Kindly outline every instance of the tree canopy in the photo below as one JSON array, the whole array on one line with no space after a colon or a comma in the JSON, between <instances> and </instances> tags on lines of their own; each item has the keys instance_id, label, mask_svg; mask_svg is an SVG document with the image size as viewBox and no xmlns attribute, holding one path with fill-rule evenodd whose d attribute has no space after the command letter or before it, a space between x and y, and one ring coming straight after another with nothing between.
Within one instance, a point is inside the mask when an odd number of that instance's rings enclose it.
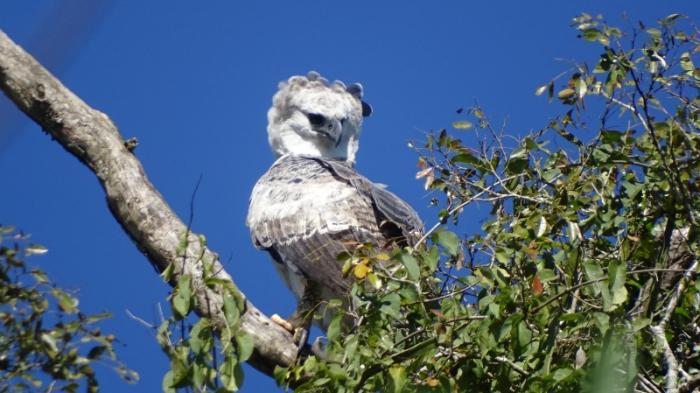
<instances>
[{"instance_id":1,"label":"tree canopy","mask_svg":"<svg viewBox=\"0 0 700 393\"><path fill-rule=\"evenodd\" d=\"M461 110L450 131L443 129L429 135L425 143L415 143L421 170L416 174L434 194L440 223L426 232L426 241L412 248L385 253L366 245L345 257L346 271L358 279L352 295L354 326L345 328L339 315L328 331L327 358L308 357L299 366L276 371L279 382L304 381L295 391L339 391L442 392L465 391L513 392L692 391L700 384L697 352L699 292L697 277L700 147L700 70L697 66L700 39L698 30L680 14L669 15L653 25L641 25L625 32L600 18L582 14L572 21L581 38L600 48L600 58L583 61L534 92L564 105L563 113L538 130L518 138L495 126L480 106ZM457 236L465 205L478 203L491 209L478 234Z\"/></svg>"},{"instance_id":2,"label":"tree canopy","mask_svg":"<svg viewBox=\"0 0 700 393\"><path fill-rule=\"evenodd\" d=\"M418 177L432 193L438 221L413 248L384 250L368 243L338 257L345 273L355 278L349 310L340 309L341 301L328 304L337 311L321 349L295 360L289 358L291 339L268 321L239 291L201 235L195 234L173 214L155 190L110 120L85 105L15 48L6 51L27 64L31 88L19 88L25 74L0 65L0 86L26 112L99 176L115 217L174 289L170 299L174 315L159 328L158 339L172 365L164 379L163 390L235 391L244 383L240 363L250 361L295 391L388 391L393 392L514 391L597 391L690 392L700 386L697 344L700 285L697 280L700 143L700 70L696 65L700 48L700 31L682 15L672 14L649 26L644 24L625 30L607 24L602 17L580 14L572 22L581 39L599 47L600 57L578 63L534 92L564 106L563 113L532 133L517 137L494 123L480 106L457 110L458 120L412 145L420 157ZM28 281L8 275L3 294L10 311L0 314L8 332L0 357L5 379L19 378L39 387L39 379L23 373L26 364L42 367L54 381L67 381L64 390L74 389L74 379L86 378L89 389L97 389L89 363L111 353L112 338L86 327L101 317L81 316L69 324L61 320L47 331L41 320L49 304L35 288L21 288ZM76 301L68 292L49 286L40 270L29 271L37 285L48 289L61 313L75 314ZM460 235L464 207L474 203L489 208L479 233ZM157 223L138 220L129 193L153 202ZM7 266L26 273L15 248L4 247L0 255ZM66 126L77 112L101 132L92 134ZM103 160L104 145L115 148L122 161ZM85 355L75 341L96 344ZM29 352L16 345L32 342ZM124 171L133 178L111 177ZM41 360L28 363L27 354ZM26 324L34 326L24 338Z\"/></svg>"}]
</instances>

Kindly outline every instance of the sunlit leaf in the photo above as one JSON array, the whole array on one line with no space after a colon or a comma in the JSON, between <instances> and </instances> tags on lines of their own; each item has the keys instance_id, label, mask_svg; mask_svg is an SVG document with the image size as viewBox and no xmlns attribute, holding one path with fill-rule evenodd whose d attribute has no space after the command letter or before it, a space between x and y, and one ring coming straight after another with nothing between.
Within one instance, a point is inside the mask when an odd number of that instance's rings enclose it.
<instances>
[{"instance_id":1,"label":"sunlit leaf","mask_svg":"<svg viewBox=\"0 0 700 393\"><path fill-rule=\"evenodd\" d=\"M28 245L25 249L25 252L27 256L34 255L40 255L44 254L48 252L47 248L41 245L37 244L30 244L32 245Z\"/></svg>"},{"instance_id":2,"label":"sunlit leaf","mask_svg":"<svg viewBox=\"0 0 700 393\"><path fill-rule=\"evenodd\" d=\"M471 122L464 120L460 120L462 121L456 121L452 123L452 127L456 129L459 129L464 130L469 129L473 127L473 125Z\"/></svg>"},{"instance_id":3,"label":"sunlit leaf","mask_svg":"<svg viewBox=\"0 0 700 393\"><path fill-rule=\"evenodd\" d=\"M402 367L397 365L389 368L388 372L391 380L392 387L391 391L395 393L399 393L404 391L403 389L406 382L407 376L406 370Z\"/></svg>"},{"instance_id":4,"label":"sunlit leaf","mask_svg":"<svg viewBox=\"0 0 700 393\"><path fill-rule=\"evenodd\" d=\"M236 339L239 361L244 362L248 360L252 354L254 349L254 342L253 337L248 334L242 332L237 334Z\"/></svg>"},{"instance_id":5,"label":"sunlit leaf","mask_svg":"<svg viewBox=\"0 0 700 393\"><path fill-rule=\"evenodd\" d=\"M445 230L442 230L435 233L433 237L433 241L442 246L449 255L458 255L461 243L459 237L453 232Z\"/></svg>"},{"instance_id":6,"label":"sunlit leaf","mask_svg":"<svg viewBox=\"0 0 700 393\"><path fill-rule=\"evenodd\" d=\"M402 253L400 257L401 262L406 269L407 274L409 279L413 280L417 280L419 276L420 272L419 266L417 260L411 255L406 253Z\"/></svg>"},{"instance_id":7,"label":"sunlit leaf","mask_svg":"<svg viewBox=\"0 0 700 393\"><path fill-rule=\"evenodd\" d=\"M536 233L536 237L540 237L544 235L547 231L548 228L548 224L544 216L541 216L539 222Z\"/></svg>"}]
</instances>

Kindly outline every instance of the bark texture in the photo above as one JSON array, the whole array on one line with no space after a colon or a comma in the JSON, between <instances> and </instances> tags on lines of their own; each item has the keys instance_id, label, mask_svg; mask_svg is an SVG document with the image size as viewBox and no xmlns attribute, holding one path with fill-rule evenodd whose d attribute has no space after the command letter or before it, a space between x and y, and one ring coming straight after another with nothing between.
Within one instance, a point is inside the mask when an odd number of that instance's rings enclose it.
<instances>
[{"instance_id":1,"label":"bark texture","mask_svg":"<svg viewBox=\"0 0 700 393\"><path fill-rule=\"evenodd\" d=\"M136 245L160 272L173 263L175 273L170 284L174 285L182 274L191 275L197 302L196 313L223 325L222 294L203 285L201 260L214 261L213 270L217 278L232 281L231 277L222 267L213 251L201 245L196 234L192 233L171 209L161 195L149 181L140 162L134 155L114 124L107 115L89 106L67 88L33 58L0 30L0 89L23 111L68 151L88 167L97 177L105 192L110 211ZM242 329L255 339L255 352L249 363L270 376L275 365L286 366L294 362L298 350L290 334L261 313L251 302L246 300L246 309L242 316ZM188 234L188 246L184 254L176 252L178 245L184 234Z\"/></svg>"}]
</instances>

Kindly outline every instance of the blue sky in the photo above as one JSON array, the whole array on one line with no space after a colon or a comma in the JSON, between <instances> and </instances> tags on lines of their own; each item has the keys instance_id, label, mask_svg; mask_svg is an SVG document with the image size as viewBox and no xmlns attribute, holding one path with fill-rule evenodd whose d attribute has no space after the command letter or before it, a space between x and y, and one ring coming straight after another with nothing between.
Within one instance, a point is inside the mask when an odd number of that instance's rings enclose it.
<instances>
[{"instance_id":1,"label":"blue sky","mask_svg":"<svg viewBox=\"0 0 700 393\"><path fill-rule=\"evenodd\" d=\"M188 217L190 196L200 175L204 176L195 201L194 230L207 236L210 246L219 253L245 294L266 313L290 314L295 303L266 256L253 248L245 224L249 193L257 179L274 160L266 141L266 113L279 80L314 69L331 79L364 83L366 100L374 106L374 115L365 121L357 168L369 178L387 185L414 206L426 223L433 224L437 212L427 206L430 198L414 178L416 154L406 147L409 140L421 141L428 130L446 127L457 118L455 110L478 101L494 121L507 119L509 132L518 135L540 127L561 108L533 94L535 88L569 67L572 59L596 60L596 46L579 41L568 23L578 12L599 13L625 27L641 19L650 22L677 11L700 22L700 1L480 2L397 2L359 1L336 3L316 1L254 2L213 1L198 7L192 2L101 1L92 15L86 1L6 1L0 14L0 29L48 64L80 98L111 116L125 137L137 137L140 143L136 151L153 183L181 217ZM156 304L165 302L168 289L109 214L101 188L93 174L10 106L3 95L0 99L0 166L3 184L0 223L17 225L49 248L49 254L31 259L63 287L78 289L83 311L93 313L108 310L115 315L103 327L119 336L118 352L122 360L142 375L138 385L125 385L106 369L98 369L104 392L158 392L168 364L151 332L127 316L126 309L146 320L157 321ZM272 380L248 368L243 392L277 392ZM466 231L478 229L478 218L488 211L474 206ZM33 37L50 27L63 31L84 31L78 35L50 34L39 40ZM79 4L55 17L57 4ZM625 10L629 20L620 19Z\"/></svg>"}]
</instances>

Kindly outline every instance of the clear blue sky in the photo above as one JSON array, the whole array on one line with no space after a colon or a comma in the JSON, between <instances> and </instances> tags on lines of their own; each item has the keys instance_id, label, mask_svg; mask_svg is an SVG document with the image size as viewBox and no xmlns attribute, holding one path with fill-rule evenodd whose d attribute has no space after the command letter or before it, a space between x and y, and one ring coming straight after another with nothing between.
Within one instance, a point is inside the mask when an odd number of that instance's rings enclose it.
<instances>
[{"instance_id":1,"label":"clear blue sky","mask_svg":"<svg viewBox=\"0 0 700 393\"><path fill-rule=\"evenodd\" d=\"M362 82L375 114L365 122L357 169L375 181L384 183L414 206L428 224L434 222L436 212L427 207L430 198L414 178L416 155L406 147L409 140L422 140L425 131L448 126L456 118L455 109L479 102L494 120L507 117L511 134L522 134L542 126L560 107L532 94L536 87L570 66L566 59L596 60L594 46L581 42L569 25L571 17L583 11L618 21L626 10L630 25L640 19L652 21L678 11L700 22L700 1L486 2L449 1L439 2L319 1L257 2L216 1L195 7L193 2L153 1L102 1L92 15L84 5L53 18L58 1L5 1L0 12L0 29L51 66L66 85L91 105L109 114L125 137L137 137L140 143L136 151L153 183L182 217L188 216L190 196L200 174L204 177L196 198L194 230L207 236L210 246L229 262L225 265L251 300L266 313L290 314L295 303L266 256L252 247L245 222L249 193L256 180L274 160L266 141L266 112L279 80L315 69L329 78ZM111 311L115 316L103 326L120 338L119 356L142 376L138 385L124 385L106 368L97 369L105 392L157 392L168 364L151 332L127 316L126 309L146 320L156 321L156 303L164 303L168 289L110 215L101 189L93 174L15 111L0 96L0 161L3 189L0 207L0 222L20 227L50 249L49 254L29 260L45 269L61 286L78 289L84 312ZM248 367L243 392L277 392L273 381ZM486 211L474 207L472 231ZM64 32L33 38L50 28Z\"/></svg>"}]
</instances>

